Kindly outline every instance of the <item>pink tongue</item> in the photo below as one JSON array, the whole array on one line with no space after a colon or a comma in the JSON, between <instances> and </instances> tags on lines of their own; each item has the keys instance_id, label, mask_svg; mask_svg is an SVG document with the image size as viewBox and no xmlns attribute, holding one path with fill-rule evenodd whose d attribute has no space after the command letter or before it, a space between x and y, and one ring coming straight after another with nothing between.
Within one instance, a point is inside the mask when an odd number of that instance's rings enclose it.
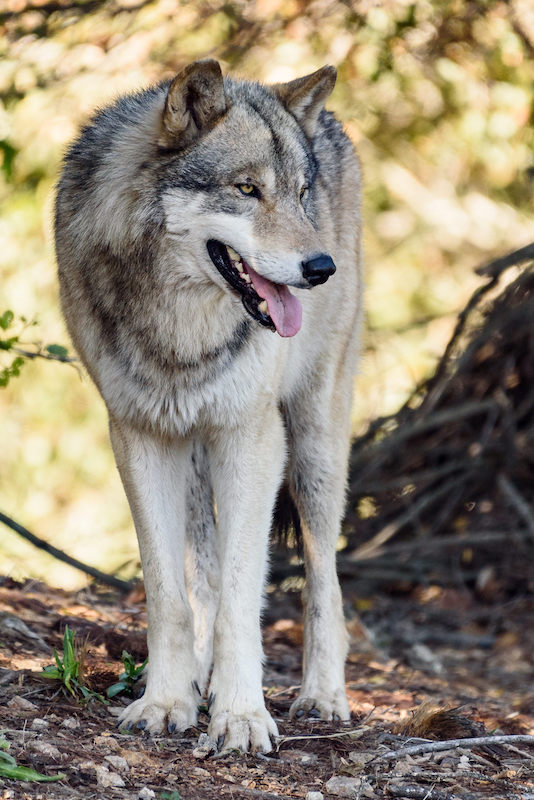
<instances>
[{"instance_id":1,"label":"pink tongue","mask_svg":"<svg viewBox=\"0 0 534 800\"><path fill-rule=\"evenodd\" d=\"M278 333L283 337L292 337L300 330L302 322L302 309L300 301L291 293L286 285L273 283L260 275L246 263L246 269L250 276L254 287L258 295L267 302L268 310Z\"/></svg>"}]
</instances>

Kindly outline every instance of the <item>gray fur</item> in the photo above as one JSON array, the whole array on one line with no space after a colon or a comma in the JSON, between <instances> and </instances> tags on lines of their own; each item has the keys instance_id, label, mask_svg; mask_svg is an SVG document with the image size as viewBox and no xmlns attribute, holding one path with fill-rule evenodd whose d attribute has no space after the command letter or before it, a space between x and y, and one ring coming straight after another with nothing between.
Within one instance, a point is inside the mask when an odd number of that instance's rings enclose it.
<instances>
[{"instance_id":1,"label":"gray fur","mask_svg":"<svg viewBox=\"0 0 534 800\"><path fill-rule=\"evenodd\" d=\"M67 153L56 200L56 244L63 310L74 344L108 406L113 447L139 535L148 598L150 663L146 693L123 713L125 723L145 722L147 730L183 729L196 720L195 682L213 694L211 735L225 737L225 746L268 751L276 728L265 709L261 692L261 645L259 629L262 590L267 570L267 542L277 491L285 480L301 517L308 579L303 686L291 714L317 708L324 718L348 717L343 678L346 638L335 566L335 547L343 512L350 430L350 407L361 317L359 165L339 122L322 107L336 76L331 67L287 84L273 87L222 77L214 61L191 64L172 81L121 99L96 114ZM302 329L289 339L260 326L208 256L207 239L223 240L268 281L292 287L303 308ZM338 270L326 285L309 289L300 264L323 253L332 256ZM165 663L182 665L176 676L162 677ZM243 197L241 185L258 187L259 197Z\"/></svg>"}]
</instances>

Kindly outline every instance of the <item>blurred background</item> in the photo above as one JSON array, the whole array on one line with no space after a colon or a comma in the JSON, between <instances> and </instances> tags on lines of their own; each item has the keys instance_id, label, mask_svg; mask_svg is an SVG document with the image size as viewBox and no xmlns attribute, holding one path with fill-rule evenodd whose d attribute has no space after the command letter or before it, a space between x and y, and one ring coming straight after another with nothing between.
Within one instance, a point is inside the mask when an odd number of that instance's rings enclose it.
<instances>
[{"instance_id":1,"label":"blurred background","mask_svg":"<svg viewBox=\"0 0 534 800\"><path fill-rule=\"evenodd\" d=\"M520 247L533 239L534 133L531 126L534 79L534 8L530 0L438 0L362 0L358 2L286 0L154 0L0 0L0 315L9 308L16 315L12 328L22 341L69 344L59 309L51 228L54 188L64 150L93 111L119 95L171 76L188 61L207 56L219 58L225 71L267 82L289 80L329 63L338 67L339 80L328 106L340 117L363 160L367 315L366 345L355 389L354 431L359 434L375 416L395 411L419 382L430 374L449 337L458 312L480 281L473 268L499 254ZM0 509L58 547L103 570L131 577L139 568L135 534L108 443L106 413L93 385L72 366L35 359L23 366L21 376L0 389ZM86 577L37 550L2 525L0 529L0 574L21 578L32 576L69 589L85 584Z\"/></svg>"}]
</instances>

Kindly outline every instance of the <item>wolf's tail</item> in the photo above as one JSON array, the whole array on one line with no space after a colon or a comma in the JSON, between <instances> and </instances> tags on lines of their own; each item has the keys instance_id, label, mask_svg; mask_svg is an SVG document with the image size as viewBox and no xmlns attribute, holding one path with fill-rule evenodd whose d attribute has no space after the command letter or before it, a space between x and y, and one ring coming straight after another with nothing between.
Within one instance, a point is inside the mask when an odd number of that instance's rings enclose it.
<instances>
[{"instance_id":1,"label":"wolf's tail","mask_svg":"<svg viewBox=\"0 0 534 800\"><path fill-rule=\"evenodd\" d=\"M297 549L300 553L302 538L302 528L299 513L290 492L288 484L285 481L280 488L275 506L273 518L273 537L277 545L282 545Z\"/></svg>"}]
</instances>

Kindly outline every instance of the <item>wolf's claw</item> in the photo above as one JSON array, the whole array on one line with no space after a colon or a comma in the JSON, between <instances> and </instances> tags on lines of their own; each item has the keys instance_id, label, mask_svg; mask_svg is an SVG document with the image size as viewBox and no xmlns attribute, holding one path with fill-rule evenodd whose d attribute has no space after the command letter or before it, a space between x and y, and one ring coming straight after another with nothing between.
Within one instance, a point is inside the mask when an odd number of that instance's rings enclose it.
<instances>
[{"instance_id":1,"label":"wolf's claw","mask_svg":"<svg viewBox=\"0 0 534 800\"><path fill-rule=\"evenodd\" d=\"M272 743L271 738L278 735L277 726L264 707L246 715L234 714L228 711L219 712L213 715L209 727L209 736L217 742L219 752L228 752L232 750L238 750L242 752L260 752L267 753L272 751Z\"/></svg>"},{"instance_id":2,"label":"wolf's claw","mask_svg":"<svg viewBox=\"0 0 534 800\"><path fill-rule=\"evenodd\" d=\"M191 699L189 703L179 700L166 704L155 702L151 703L146 695L142 698L133 702L124 710L119 718L119 727L130 729L134 726L150 735L162 734L166 730L172 733L176 731L183 731L197 723L197 704Z\"/></svg>"},{"instance_id":3,"label":"wolf's claw","mask_svg":"<svg viewBox=\"0 0 534 800\"><path fill-rule=\"evenodd\" d=\"M331 721L347 720L350 719L350 710L348 706L344 689L329 695L321 695L319 692L315 697L309 696L301 696L296 699L292 705L289 713L290 719L301 718L305 715L314 718Z\"/></svg>"}]
</instances>

